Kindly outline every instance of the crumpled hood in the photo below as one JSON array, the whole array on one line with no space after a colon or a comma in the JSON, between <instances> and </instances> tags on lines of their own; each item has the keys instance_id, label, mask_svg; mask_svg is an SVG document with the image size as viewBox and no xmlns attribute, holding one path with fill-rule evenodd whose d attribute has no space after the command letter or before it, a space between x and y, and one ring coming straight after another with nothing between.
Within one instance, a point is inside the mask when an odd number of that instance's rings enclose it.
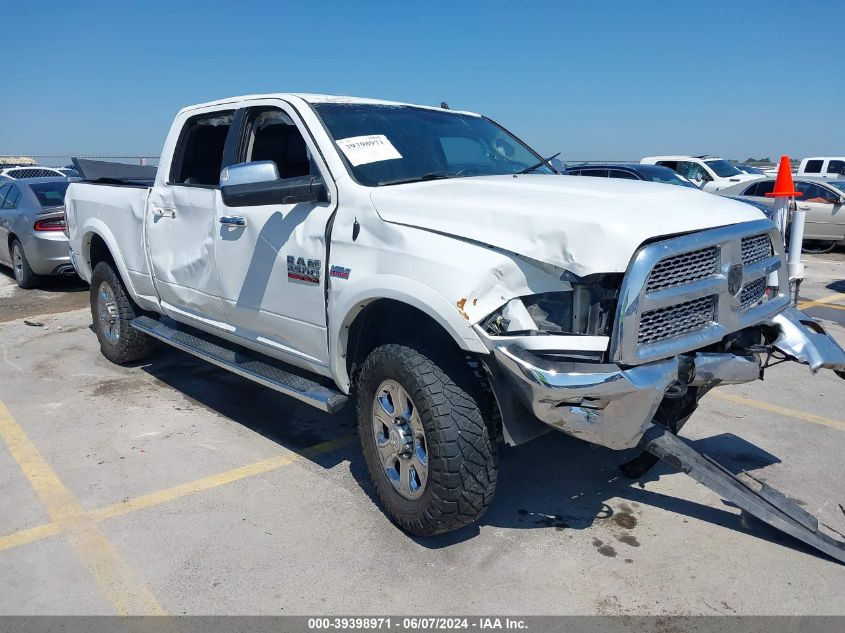
<instances>
[{"instance_id":1,"label":"crumpled hood","mask_svg":"<svg viewBox=\"0 0 845 633\"><path fill-rule=\"evenodd\" d=\"M634 252L645 241L653 238L761 219L764 214L749 205L690 188L647 182L588 177L543 175L520 175L459 178L376 188L370 195L378 213L386 221L429 230L479 242L569 270L580 276L601 272L624 272Z\"/></svg>"}]
</instances>

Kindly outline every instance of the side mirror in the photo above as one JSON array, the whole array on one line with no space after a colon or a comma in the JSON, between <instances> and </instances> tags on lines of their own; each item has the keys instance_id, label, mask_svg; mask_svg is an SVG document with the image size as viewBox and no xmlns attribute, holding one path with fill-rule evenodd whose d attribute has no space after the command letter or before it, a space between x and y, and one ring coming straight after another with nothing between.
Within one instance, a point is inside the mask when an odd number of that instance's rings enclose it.
<instances>
[{"instance_id":1,"label":"side mirror","mask_svg":"<svg viewBox=\"0 0 845 633\"><path fill-rule=\"evenodd\" d=\"M224 167L220 175L220 183L221 187L245 184L252 184L279 180L279 173L276 163L272 161L255 161L257 162L242 163Z\"/></svg>"},{"instance_id":2,"label":"side mirror","mask_svg":"<svg viewBox=\"0 0 845 633\"><path fill-rule=\"evenodd\" d=\"M840 205L845 204L845 196L839 196L839 197L836 203Z\"/></svg>"},{"instance_id":3,"label":"side mirror","mask_svg":"<svg viewBox=\"0 0 845 633\"><path fill-rule=\"evenodd\" d=\"M224 204L229 207L257 206L262 205L328 202L328 190L325 184L320 178L312 176L304 176L280 179L276 164L271 161L259 161L252 163L243 163L224 168L221 173L221 194Z\"/></svg>"}]
</instances>

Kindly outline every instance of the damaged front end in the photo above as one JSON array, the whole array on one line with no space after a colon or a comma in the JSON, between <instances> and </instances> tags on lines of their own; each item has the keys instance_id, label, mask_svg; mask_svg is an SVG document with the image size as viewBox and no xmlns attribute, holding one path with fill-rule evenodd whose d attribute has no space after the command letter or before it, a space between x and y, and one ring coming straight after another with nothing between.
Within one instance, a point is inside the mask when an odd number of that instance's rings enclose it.
<instances>
[{"instance_id":1,"label":"damaged front end","mask_svg":"<svg viewBox=\"0 0 845 633\"><path fill-rule=\"evenodd\" d=\"M642 473L660 457L754 515L845 562L845 545L819 533L816 520L772 489L742 481L684 443L677 435L703 395L716 386L756 381L773 361L793 360L808 365L813 373L822 368L845 371L845 351L811 318L790 305L785 274L778 288L768 288L765 280L782 266L783 248L773 224L764 220L656 242L640 248L619 286L610 275L568 280L565 291L513 299L477 324L475 329L491 353L485 363L501 413L506 442L517 445L551 428L615 450L639 446L650 454L632 461L628 472Z\"/></svg>"}]
</instances>

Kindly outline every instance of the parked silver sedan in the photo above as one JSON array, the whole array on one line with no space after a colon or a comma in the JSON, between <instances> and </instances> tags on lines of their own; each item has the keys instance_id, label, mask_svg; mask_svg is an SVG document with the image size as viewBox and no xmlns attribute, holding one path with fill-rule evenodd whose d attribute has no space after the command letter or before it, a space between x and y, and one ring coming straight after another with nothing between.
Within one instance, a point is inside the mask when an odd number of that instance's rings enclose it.
<instances>
[{"instance_id":1,"label":"parked silver sedan","mask_svg":"<svg viewBox=\"0 0 845 633\"><path fill-rule=\"evenodd\" d=\"M822 253L830 251L837 245L845 245L845 181L815 180L808 178L796 178L794 182L796 190L802 194L795 201L797 208L806 212L804 238L802 250L807 253ZM717 195L735 196L755 201L770 207L774 204L774 199L766 196L774 190L775 178L767 178L748 183L744 183L718 190Z\"/></svg>"},{"instance_id":2,"label":"parked silver sedan","mask_svg":"<svg viewBox=\"0 0 845 633\"><path fill-rule=\"evenodd\" d=\"M52 275L76 275L70 259L67 237L65 233L64 198L69 182L66 178L30 178L14 180L0 181L0 263L11 266L18 285L22 288L33 288L38 284L41 276Z\"/></svg>"}]
</instances>

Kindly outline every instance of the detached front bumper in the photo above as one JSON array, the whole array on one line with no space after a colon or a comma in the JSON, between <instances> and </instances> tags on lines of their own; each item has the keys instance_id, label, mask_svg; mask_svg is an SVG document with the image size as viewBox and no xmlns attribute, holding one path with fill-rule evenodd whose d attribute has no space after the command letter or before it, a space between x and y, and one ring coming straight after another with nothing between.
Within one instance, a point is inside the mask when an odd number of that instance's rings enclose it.
<instances>
[{"instance_id":1,"label":"detached front bumper","mask_svg":"<svg viewBox=\"0 0 845 633\"><path fill-rule=\"evenodd\" d=\"M536 418L547 425L590 442L615 449L636 447L655 415L668 390L679 381L687 386L711 388L718 385L747 383L760 378L761 366L757 355L694 352L628 368L613 364L550 361L510 340L507 344L494 345L492 349L501 377ZM845 353L814 320L791 307L762 325L778 327L779 334L773 345L797 361L807 363L814 371L821 367L845 370Z\"/></svg>"}]
</instances>

